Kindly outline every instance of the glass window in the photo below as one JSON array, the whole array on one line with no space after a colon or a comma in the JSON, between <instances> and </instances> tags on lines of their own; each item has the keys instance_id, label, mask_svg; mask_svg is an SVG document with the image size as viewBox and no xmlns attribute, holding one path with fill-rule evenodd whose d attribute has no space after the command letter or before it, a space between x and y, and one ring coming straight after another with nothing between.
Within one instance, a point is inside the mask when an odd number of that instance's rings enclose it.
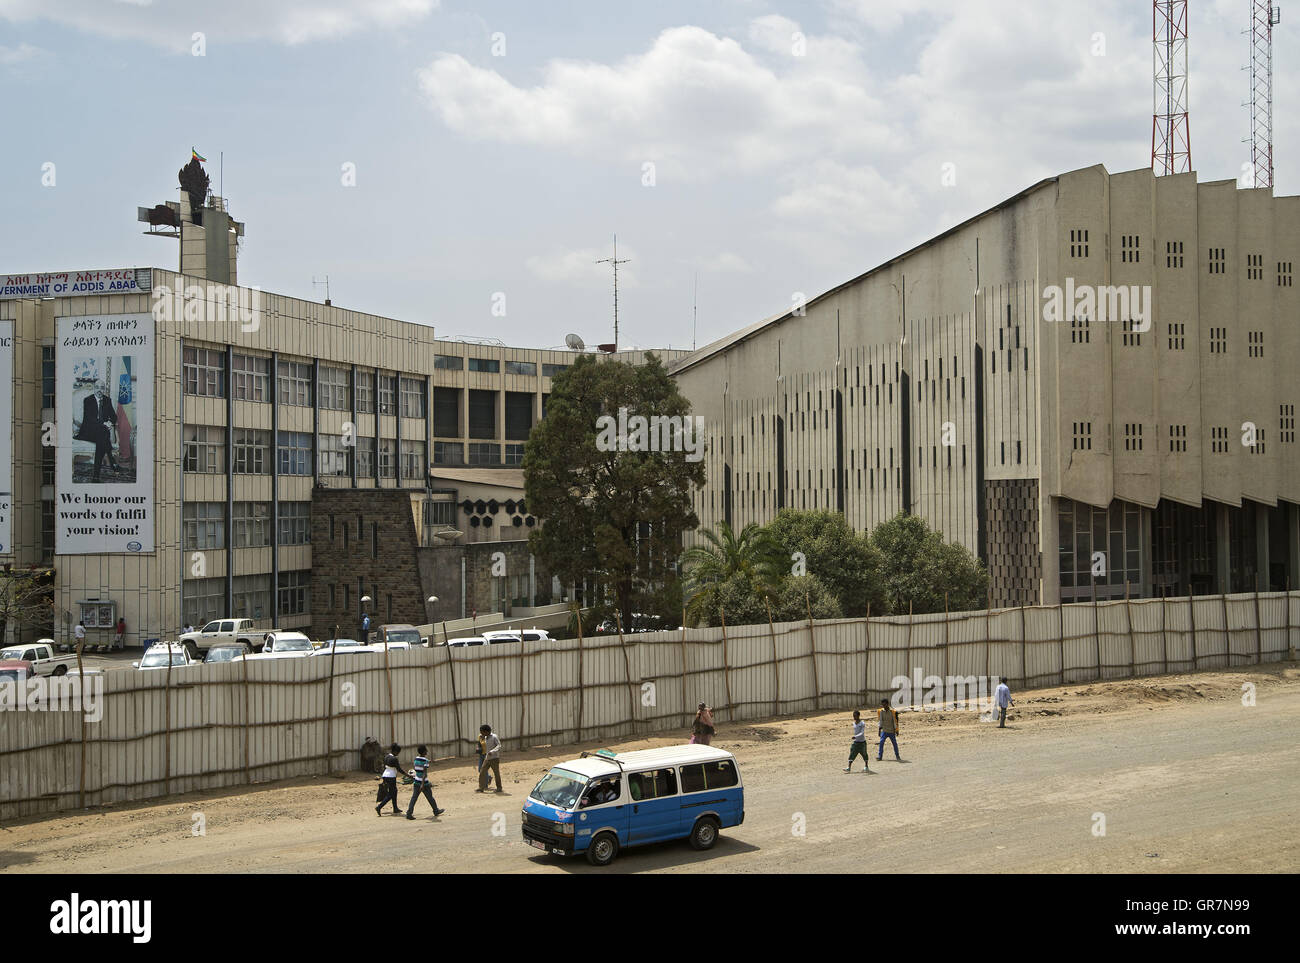
<instances>
[{"instance_id":1,"label":"glass window","mask_svg":"<svg viewBox=\"0 0 1300 963\"><path fill-rule=\"evenodd\" d=\"M356 438L355 454L357 474L359 478L373 478L375 474L375 438L368 436Z\"/></svg>"},{"instance_id":2,"label":"glass window","mask_svg":"<svg viewBox=\"0 0 1300 963\"><path fill-rule=\"evenodd\" d=\"M183 429L184 441L183 470L187 472L200 473L221 473L225 471L225 454L226 436L225 427L185 425Z\"/></svg>"},{"instance_id":3,"label":"glass window","mask_svg":"<svg viewBox=\"0 0 1300 963\"><path fill-rule=\"evenodd\" d=\"M422 418L426 416L427 399L424 383L422 379L402 377L400 381L402 416L410 418Z\"/></svg>"},{"instance_id":4,"label":"glass window","mask_svg":"<svg viewBox=\"0 0 1300 963\"><path fill-rule=\"evenodd\" d=\"M628 777L629 791L633 802L677 795L677 773L672 767L648 772L630 773Z\"/></svg>"},{"instance_id":5,"label":"glass window","mask_svg":"<svg viewBox=\"0 0 1300 963\"><path fill-rule=\"evenodd\" d=\"M266 357L238 354L232 356L232 391L234 399L255 402L270 402L270 358Z\"/></svg>"},{"instance_id":6,"label":"glass window","mask_svg":"<svg viewBox=\"0 0 1300 963\"><path fill-rule=\"evenodd\" d=\"M496 465L501 464L501 454L500 445L488 443L469 443L469 465Z\"/></svg>"},{"instance_id":7,"label":"glass window","mask_svg":"<svg viewBox=\"0 0 1300 963\"><path fill-rule=\"evenodd\" d=\"M537 369L536 363L532 362L507 360L505 363L505 370L507 374L511 374L529 376L536 376Z\"/></svg>"},{"instance_id":8,"label":"glass window","mask_svg":"<svg viewBox=\"0 0 1300 963\"><path fill-rule=\"evenodd\" d=\"M281 502L279 509L279 534L278 545L288 545L310 544L311 531L311 504L308 500L301 502Z\"/></svg>"},{"instance_id":9,"label":"glass window","mask_svg":"<svg viewBox=\"0 0 1300 963\"><path fill-rule=\"evenodd\" d=\"M370 371L358 371L356 375L356 409L358 413L374 413L374 373Z\"/></svg>"},{"instance_id":10,"label":"glass window","mask_svg":"<svg viewBox=\"0 0 1300 963\"><path fill-rule=\"evenodd\" d=\"M217 502L188 502L183 504L183 520L184 548L188 550L225 549L225 504Z\"/></svg>"},{"instance_id":11,"label":"glass window","mask_svg":"<svg viewBox=\"0 0 1300 963\"><path fill-rule=\"evenodd\" d=\"M345 443L343 435L321 434L319 438L319 473L324 476L351 476L353 446Z\"/></svg>"},{"instance_id":12,"label":"glass window","mask_svg":"<svg viewBox=\"0 0 1300 963\"><path fill-rule=\"evenodd\" d=\"M271 545L271 502L234 502L231 524L232 532L232 544L233 548L262 547Z\"/></svg>"},{"instance_id":13,"label":"glass window","mask_svg":"<svg viewBox=\"0 0 1300 963\"><path fill-rule=\"evenodd\" d=\"M491 439L497 437L496 426L496 414L497 392L489 390L469 390L468 419L469 437Z\"/></svg>"},{"instance_id":14,"label":"glass window","mask_svg":"<svg viewBox=\"0 0 1300 963\"><path fill-rule=\"evenodd\" d=\"M312 437L311 433L281 431L278 435L278 456L279 474L284 475L311 475L312 455Z\"/></svg>"},{"instance_id":15,"label":"glass window","mask_svg":"<svg viewBox=\"0 0 1300 963\"><path fill-rule=\"evenodd\" d=\"M310 580L311 572L307 570L279 572L278 585L278 612L279 616L306 614L310 611Z\"/></svg>"},{"instance_id":16,"label":"glass window","mask_svg":"<svg viewBox=\"0 0 1300 963\"><path fill-rule=\"evenodd\" d=\"M452 438L460 437L460 406L461 390L456 388L434 386L434 432L436 436Z\"/></svg>"},{"instance_id":17,"label":"glass window","mask_svg":"<svg viewBox=\"0 0 1300 963\"><path fill-rule=\"evenodd\" d=\"M310 407L312 403L313 367L312 363L280 360L278 368L279 400L281 405Z\"/></svg>"},{"instance_id":18,"label":"glass window","mask_svg":"<svg viewBox=\"0 0 1300 963\"><path fill-rule=\"evenodd\" d=\"M225 397L225 352L221 350L186 346L183 351L183 367L184 389L186 394L201 396Z\"/></svg>"},{"instance_id":19,"label":"glass window","mask_svg":"<svg viewBox=\"0 0 1300 963\"><path fill-rule=\"evenodd\" d=\"M266 430L235 428L232 436L234 461L233 472L239 474L270 474L270 432Z\"/></svg>"},{"instance_id":20,"label":"glass window","mask_svg":"<svg viewBox=\"0 0 1300 963\"><path fill-rule=\"evenodd\" d=\"M542 371L543 377L553 377L568 369L571 366L562 364L542 363Z\"/></svg>"},{"instance_id":21,"label":"glass window","mask_svg":"<svg viewBox=\"0 0 1300 963\"><path fill-rule=\"evenodd\" d=\"M382 415L391 415L396 414L397 380L397 375L380 375L378 393L378 413Z\"/></svg>"},{"instance_id":22,"label":"glass window","mask_svg":"<svg viewBox=\"0 0 1300 963\"><path fill-rule=\"evenodd\" d=\"M55 509L53 500L43 500L41 504L42 516L41 534L42 538L42 561L48 563L53 560L55 543Z\"/></svg>"},{"instance_id":23,"label":"glass window","mask_svg":"<svg viewBox=\"0 0 1300 963\"><path fill-rule=\"evenodd\" d=\"M524 444L506 444L504 462L507 465L512 465L517 466L522 464L525 448Z\"/></svg>"},{"instance_id":24,"label":"glass window","mask_svg":"<svg viewBox=\"0 0 1300 963\"><path fill-rule=\"evenodd\" d=\"M726 788L737 785L739 779L731 760L724 760L719 762L686 766L681 767L681 792L686 793Z\"/></svg>"},{"instance_id":25,"label":"glass window","mask_svg":"<svg viewBox=\"0 0 1300 963\"><path fill-rule=\"evenodd\" d=\"M500 361L493 359L470 358L468 362L468 370L474 372L499 373L500 369Z\"/></svg>"},{"instance_id":26,"label":"glass window","mask_svg":"<svg viewBox=\"0 0 1300 963\"><path fill-rule=\"evenodd\" d=\"M422 441L409 441L403 440L401 444L401 470L403 479L420 480L426 478L428 474L428 466L426 454L426 444Z\"/></svg>"},{"instance_id":27,"label":"glass window","mask_svg":"<svg viewBox=\"0 0 1300 963\"><path fill-rule=\"evenodd\" d=\"M450 370L463 370L463 357L457 356L442 355L435 355L434 365L435 369Z\"/></svg>"},{"instance_id":28,"label":"glass window","mask_svg":"<svg viewBox=\"0 0 1300 963\"><path fill-rule=\"evenodd\" d=\"M257 575L235 576L233 580L233 609L231 614L237 618L264 619L270 616L271 590L271 575Z\"/></svg>"},{"instance_id":29,"label":"glass window","mask_svg":"<svg viewBox=\"0 0 1300 963\"><path fill-rule=\"evenodd\" d=\"M194 625L202 625L225 614L225 578L218 577L203 579L183 579L182 596L182 614L184 621Z\"/></svg>"},{"instance_id":30,"label":"glass window","mask_svg":"<svg viewBox=\"0 0 1300 963\"><path fill-rule=\"evenodd\" d=\"M56 370L55 345L42 345L42 407L46 409L53 409L55 405L55 388Z\"/></svg>"},{"instance_id":31,"label":"glass window","mask_svg":"<svg viewBox=\"0 0 1300 963\"><path fill-rule=\"evenodd\" d=\"M524 392L505 392L505 437L509 440L527 440L532 426L533 394Z\"/></svg>"},{"instance_id":32,"label":"glass window","mask_svg":"<svg viewBox=\"0 0 1300 963\"><path fill-rule=\"evenodd\" d=\"M459 442L434 441L434 464L451 465L464 465L464 445Z\"/></svg>"},{"instance_id":33,"label":"glass window","mask_svg":"<svg viewBox=\"0 0 1300 963\"><path fill-rule=\"evenodd\" d=\"M396 478L396 456L397 452L395 439L381 439L378 452L379 478Z\"/></svg>"},{"instance_id":34,"label":"glass window","mask_svg":"<svg viewBox=\"0 0 1300 963\"><path fill-rule=\"evenodd\" d=\"M318 406L323 409L334 410L350 410L349 373L348 369L338 367L322 365L320 369L318 388Z\"/></svg>"}]
</instances>

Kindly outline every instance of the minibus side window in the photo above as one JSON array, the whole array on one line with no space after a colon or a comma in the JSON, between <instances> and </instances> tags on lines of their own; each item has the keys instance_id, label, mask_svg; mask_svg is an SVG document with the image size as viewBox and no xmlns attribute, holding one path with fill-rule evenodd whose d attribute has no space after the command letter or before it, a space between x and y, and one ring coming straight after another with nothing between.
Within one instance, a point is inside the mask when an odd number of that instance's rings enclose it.
<instances>
[{"instance_id":1,"label":"minibus side window","mask_svg":"<svg viewBox=\"0 0 1300 963\"><path fill-rule=\"evenodd\" d=\"M675 770L669 768L655 771L632 773L628 776L630 796L635 801L643 801L677 794L677 780Z\"/></svg>"},{"instance_id":2,"label":"minibus side window","mask_svg":"<svg viewBox=\"0 0 1300 963\"><path fill-rule=\"evenodd\" d=\"M733 763L729 759L714 763L700 764L681 767L681 781L683 793L722 789L737 785L738 777Z\"/></svg>"}]
</instances>

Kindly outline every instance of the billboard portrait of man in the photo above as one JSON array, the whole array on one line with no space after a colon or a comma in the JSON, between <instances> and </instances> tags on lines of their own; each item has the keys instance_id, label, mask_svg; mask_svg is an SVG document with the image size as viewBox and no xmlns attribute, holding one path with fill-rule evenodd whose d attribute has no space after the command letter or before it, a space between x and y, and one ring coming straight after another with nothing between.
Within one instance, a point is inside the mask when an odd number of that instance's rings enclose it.
<instances>
[{"instance_id":1,"label":"billboard portrait of man","mask_svg":"<svg viewBox=\"0 0 1300 963\"><path fill-rule=\"evenodd\" d=\"M94 446L92 459L87 458L86 449L89 445L73 446L73 478L75 482L132 484L136 478L132 437L133 379L131 375L132 357L106 357L99 362L82 362L74 388L74 396L80 397L80 421L75 423L74 439ZM122 371L116 404L106 378L116 368Z\"/></svg>"}]
</instances>

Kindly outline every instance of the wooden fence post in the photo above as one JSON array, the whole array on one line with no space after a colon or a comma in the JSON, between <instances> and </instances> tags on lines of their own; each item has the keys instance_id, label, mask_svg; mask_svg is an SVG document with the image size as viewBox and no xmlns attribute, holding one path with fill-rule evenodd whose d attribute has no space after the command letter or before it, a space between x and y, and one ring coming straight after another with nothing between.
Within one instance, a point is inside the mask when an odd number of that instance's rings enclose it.
<instances>
[{"instance_id":1,"label":"wooden fence post","mask_svg":"<svg viewBox=\"0 0 1300 963\"><path fill-rule=\"evenodd\" d=\"M1060 686L1064 687L1065 683L1064 669L1065 667L1064 631L1063 604L1058 595L1058 601L1057 605L1058 611L1059 653L1060 675Z\"/></svg>"},{"instance_id":2,"label":"wooden fence post","mask_svg":"<svg viewBox=\"0 0 1300 963\"><path fill-rule=\"evenodd\" d=\"M243 724L244 740L244 780L245 784L251 783L250 754L250 743L251 737L249 692L248 671L247 666L248 662L247 658L240 658L242 670L244 703Z\"/></svg>"},{"instance_id":3,"label":"wooden fence post","mask_svg":"<svg viewBox=\"0 0 1300 963\"><path fill-rule=\"evenodd\" d=\"M943 706L946 707L946 698L948 686L949 666L949 651L950 632L949 625L949 593L945 590L945 606L943 666L944 685L945 689L944 693ZM954 698L954 711L957 709L955 686L953 690Z\"/></svg>"},{"instance_id":4,"label":"wooden fence post","mask_svg":"<svg viewBox=\"0 0 1300 963\"><path fill-rule=\"evenodd\" d=\"M681 666L681 696L684 715L687 713L689 704L687 696L687 660L686 637L686 611L683 607L682 630L680 644Z\"/></svg>"},{"instance_id":5,"label":"wooden fence post","mask_svg":"<svg viewBox=\"0 0 1300 963\"><path fill-rule=\"evenodd\" d=\"M870 652L871 648L870 619L870 602L868 602L864 622L866 637L866 646L864 656L864 698L870 700L870 691L869 687L870 677Z\"/></svg>"},{"instance_id":6,"label":"wooden fence post","mask_svg":"<svg viewBox=\"0 0 1300 963\"><path fill-rule=\"evenodd\" d=\"M1021 604L1020 609L1021 645L1022 665L1022 680L1021 684L1022 688L1028 688L1027 653L1027 627L1025 611L1025 606Z\"/></svg>"},{"instance_id":7,"label":"wooden fence post","mask_svg":"<svg viewBox=\"0 0 1300 963\"><path fill-rule=\"evenodd\" d=\"M87 748L86 727L84 667L82 660L82 651L84 647L84 640L77 642L75 647L77 658L78 672L80 680L81 714L81 722L80 727L81 739L79 793L79 808L85 809L86 754Z\"/></svg>"},{"instance_id":8,"label":"wooden fence post","mask_svg":"<svg viewBox=\"0 0 1300 963\"><path fill-rule=\"evenodd\" d=\"M1261 613L1259 601L1258 576L1257 577L1257 584L1254 596L1254 606L1257 652L1256 664L1262 664L1262 644Z\"/></svg>"},{"instance_id":9,"label":"wooden fence post","mask_svg":"<svg viewBox=\"0 0 1300 963\"><path fill-rule=\"evenodd\" d=\"M1099 620L1099 610L1097 601L1095 576L1091 580L1092 607L1094 614L1094 633L1095 651L1097 667L1097 678L1099 682L1103 679L1102 670L1102 661L1100 645Z\"/></svg>"},{"instance_id":10,"label":"wooden fence post","mask_svg":"<svg viewBox=\"0 0 1300 963\"><path fill-rule=\"evenodd\" d=\"M1191 632L1191 639L1193 650L1193 669L1199 668L1199 657L1195 619L1195 610L1194 601L1190 586L1188 595Z\"/></svg>"},{"instance_id":11,"label":"wooden fence post","mask_svg":"<svg viewBox=\"0 0 1300 963\"><path fill-rule=\"evenodd\" d=\"M913 603L909 599L909 616L906 636L905 663L905 669L909 676L912 677L912 662L911 649L912 637L913 615Z\"/></svg>"},{"instance_id":12,"label":"wooden fence post","mask_svg":"<svg viewBox=\"0 0 1300 963\"><path fill-rule=\"evenodd\" d=\"M730 682L730 671L727 636L726 631L725 610L720 607L719 612L721 621L724 667L724 682L726 693L728 712L728 722L734 721L734 709L732 701Z\"/></svg>"},{"instance_id":13,"label":"wooden fence post","mask_svg":"<svg viewBox=\"0 0 1300 963\"><path fill-rule=\"evenodd\" d=\"M1221 593L1221 600L1224 625L1225 648L1226 665L1231 666L1231 638L1226 600L1226 593Z\"/></svg>"},{"instance_id":14,"label":"wooden fence post","mask_svg":"<svg viewBox=\"0 0 1300 963\"><path fill-rule=\"evenodd\" d=\"M577 722L575 742L582 742L583 704L584 700L583 691L583 655L584 645L580 606L575 603L575 611L578 633L578 662L577 687Z\"/></svg>"},{"instance_id":15,"label":"wooden fence post","mask_svg":"<svg viewBox=\"0 0 1300 963\"><path fill-rule=\"evenodd\" d=\"M165 727L164 736L164 795L169 795L171 790L170 779L171 710L170 689L170 680L172 668L172 645L168 642L168 663L164 679L164 688L165 704L164 723Z\"/></svg>"},{"instance_id":16,"label":"wooden fence post","mask_svg":"<svg viewBox=\"0 0 1300 963\"><path fill-rule=\"evenodd\" d=\"M815 708L820 711L821 707L821 696L817 664L817 656L814 633L814 625L811 611L809 594L805 592L805 598L808 615L810 639L810 654L812 661L812 671L815 694Z\"/></svg>"},{"instance_id":17,"label":"wooden fence post","mask_svg":"<svg viewBox=\"0 0 1300 963\"><path fill-rule=\"evenodd\" d=\"M780 714L780 694L779 663L773 621L770 606L770 602L765 594L764 598L769 622L769 632L772 645L772 662L775 685L774 692L773 713L774 717Z\"/></svg>"},{"instance_id":18,"label":"wooden fence post","mask_svg":"<svg viewBox=\"0 0 1300 963\"><path fill-rule=\"evenodd\" d=\"M986 654L984 675L986 679L990 676L991 664L991 592L986 594L985 625L985 650Z\"/></svg>"},{"instance_id":19,"label":"wooden fence post","mask_svg":"<svg viewBox=\"0 0 1300 963\"><path fill-rule=\"evenodd\" d=\"M337 649L336 643L339 636L339 627L336 623L333 639L335 643L331 645L329 674L327 682L326 746L325 767L326 775L332 771L332 722L334 701L334 691L333 687L335 667L334 663Z\"/></svg>"},{"instance_id":20,"label":"wooden fence post","mask_svg":"<svg viewBox=\"0 0 1300 963\"><path fill-rule=\"evenodd\" d=\"M1161 624L1162 658L1162 674L1168 674L1167 641L1167 623L1168 599L1162 595L1161 600L1161 607L1162 617Z\"/></svg>"},{"instance_id":21,"label":"wooden fence post","mask_svg":"<svg viewBox=\"0 0 1300 963\"><path fill-rule=\"evenodd\" d=\"M1129 583L1126 576L1125 583L1125 607L1127 631L1130 643L1130 678L1136 678L1136 646L1132 623L1130 593Z\"/></svg>"},{"instance_id":22,"label":"wooden fence post","mask_svg":"<svg viewBox=\"0 0 1300 963\"><path fill-rule=\"evenodd\" d=\"M454 714L456 737L456 750L454 755L459 756L459 751L465 743L462 732L461 713L456 689L453 648L449 644L445 647L448 654L448 669Z\"/></svg>"},{"instance_id":23,"label":"wooden fence post","mask_svg":"<svg viewBox=\"0 0 1300 963\"><path fill-rule=\"evenodd\" d=\"M625 678L628 689L629 707L629 718L632 724L632 733L636 734L637 730L636 721L636 700L633 694L632 681L630 675L630 665L624 636L622 632L620 615L616 609L615 614L617 632L625 668Z\"/></svg>"}]
</instances>

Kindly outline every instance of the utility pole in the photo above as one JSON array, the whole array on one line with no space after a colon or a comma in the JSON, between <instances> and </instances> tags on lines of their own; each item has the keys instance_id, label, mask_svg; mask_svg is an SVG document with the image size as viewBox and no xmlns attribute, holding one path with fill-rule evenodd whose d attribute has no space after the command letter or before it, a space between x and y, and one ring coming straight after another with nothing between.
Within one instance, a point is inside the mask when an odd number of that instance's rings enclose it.
<instances>
[{"instance_id":1,"label":"utility pole","mask_svg":"<svg viewBox=\"0 0 1300 963\"><path fill-rule=\"evenodd\" d=\"M1250 77L1251 159L1253 170L1253 188L1273 187L1272 100L1272 27L1280 22L1280 9L1269 0L1252 0Z\"/></svg>"},{"instance_id":2,"label":"utility pole","mask_svg":"<svg viewBox=\"0 0 1300 963\"><path fill-rule=\"evenodd\" d=\"M613 247L614 253L612 258L598 260L594 263L611 263L613 268L614 302L614 350L617 351L619 335L618 326L618 268L620 264L628 263L630 259L617 259L617 238L616 233L613 237Z\"/></svg>"},{"instance_id":3,"label":"utility pole","mask_svg":"<svg viewBox=\"0 0 1300 963\"><path fill-rule=\"evenodd\" d=\"M1158 176L1192 171L1191 160L1188 103L1188 70L1187 53L1188 33L1187 0L1153 0L1154 91L1153 95L1152 170Z\"/></svg>"}]
</instances>

